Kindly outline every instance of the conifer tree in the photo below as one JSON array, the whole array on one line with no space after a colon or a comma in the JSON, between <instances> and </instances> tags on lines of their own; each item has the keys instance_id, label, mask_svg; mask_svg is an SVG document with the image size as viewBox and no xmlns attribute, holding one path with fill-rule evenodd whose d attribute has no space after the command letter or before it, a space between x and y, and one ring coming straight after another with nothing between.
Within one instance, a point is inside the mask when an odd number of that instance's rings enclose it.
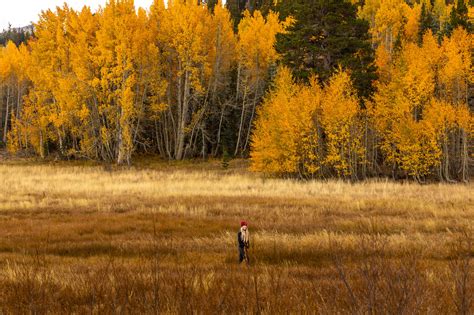
<instances>
[{"instance_id":1,"label":"conifer tree","mask_svg":"<svg viewBox=\"0 0 474 315\"><path fill-rule=\"evenodd\" d=\"M278 37L277 51L282 55L282 62L292 69L296 78L308 80L313 74L317 74L320 80L325 81L341 66L350 71L354 84L360 95L366 97L372 93L372 82L376 79L374 63L374 54L370 44L369 29L368 23L357 18L357 7L349 2L336 0L295 0L293 1L280 1L276 8L282 17L293 16L296 22L287 34L283 34Z\"/></svg>"},{"instance_id":2,"label":"conifer tree","mask_svg":"<svg viewBox=\"0 0 474 315\"><path fill-rule=\"evenodd\" d=\"M473 27L472 23L469 18L469 12L468 7L465 0L457 0L455 5L452 7L449 18L449 23L446 28L446 34L450 36L456 28L461 27L465 29L466 31L471 32L473 31Z\"/></svg>"},{"instance_id":3,"label":"conifer tree","mask_svg":"<svg viewBox=\"0 0 474 315\"><path fill-rule=\"evenodd\" d=\"M434 15L431 9L427 7L426 3L422 3L421 7L420 20L420 25L418 35L418 43L421 44L423 40L423 36L429 29L433 34L437 34L440 30L439 22Z\"/></svg>"}]
</instances>

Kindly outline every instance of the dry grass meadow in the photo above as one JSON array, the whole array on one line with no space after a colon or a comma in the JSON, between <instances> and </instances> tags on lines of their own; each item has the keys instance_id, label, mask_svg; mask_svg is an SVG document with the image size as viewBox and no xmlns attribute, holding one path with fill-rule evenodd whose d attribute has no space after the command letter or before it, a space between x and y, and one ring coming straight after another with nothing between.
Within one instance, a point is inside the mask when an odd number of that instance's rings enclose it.
<instances>
[{"instance_id":1,"label":"dry grass meadow","mask_svg":"<svg viewBox=\"0 0 474 315\"><path fill-rule=\"evenodd\" d=\"M193 164L144 163L132 169L119 169L80 164L38 164L0 161L0 314L63 314L222 313L398 314L473 314L474 268L472 261L474 254L474 185L419 184L376 181L354 184L335 181L323 182L302 182L267 178L245 171L245 162L233 162L228 170L223 170L219 161ZM238 265L236 235L241 218L248 220L251 233L251 266Z\"/></svg>"}]
</instances>

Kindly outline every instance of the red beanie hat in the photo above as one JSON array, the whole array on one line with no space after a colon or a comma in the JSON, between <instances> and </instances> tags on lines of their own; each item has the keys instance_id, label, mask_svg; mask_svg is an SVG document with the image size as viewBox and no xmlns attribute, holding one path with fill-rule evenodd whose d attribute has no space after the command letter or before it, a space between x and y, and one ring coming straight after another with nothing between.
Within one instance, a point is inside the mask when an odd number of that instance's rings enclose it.
<instances>
[{"instance_id":1,"label":"red beanie hat","mask_svg":"<svg viewBox=\"0 0 474 315\"><path fill-rule=\"evenodd\" d=\"M240 222L241 228L243 226L247 226L248 225L246 221L242 221Z\"/></svg>"}]
</instances>

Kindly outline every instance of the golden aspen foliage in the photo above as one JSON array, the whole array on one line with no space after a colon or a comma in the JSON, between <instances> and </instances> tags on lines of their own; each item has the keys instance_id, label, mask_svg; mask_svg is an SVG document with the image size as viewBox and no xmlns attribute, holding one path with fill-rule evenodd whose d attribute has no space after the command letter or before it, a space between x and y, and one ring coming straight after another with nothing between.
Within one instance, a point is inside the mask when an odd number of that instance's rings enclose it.
<instances>
[{"instance_id":1,"label":"golden aspen foliage","mask_svg":"<svg viewBox=\"0 0 474 315\"><path fill-rule=\"evenodd\" d=\"M442 66L439 74L440 88L442 96L447 100L454 103L467 103L469 84L474 82L474 78L472 68L472 52L474 48L474 35L467 33L467 31L462 28L457 28L452 34L450 38L445 37L441 47L443 54Z\"/></svg>"},{"instance_id":2,"label":"golden aspen foliage","mask_svg":"<svg viewBox=\"0 0 474 315\"><path fill-rule=\"evenodd\" d=\"M95 159L105 159L105 153L102 149L102 144L99 133L101 123L99 109L97 88L99 84L100 73L100 69L97 63L96 48L98 44L96 34L100 26L98 15L94 15L88 7L84 7L81 11L71 15L70 23L71 53L71 67L75 77L72 81L74 82L74 89L70 91L70 95L78 104L77 113L77 123L72 131L80 141L78 147L71 149L73 155L76 149L82 155Z\"/></svg>"},{"instance_id":3,"label":"golden aspen foliage","mask_svg":"<svg viewBox=\"0 0 474 315\"><path fill-rule=\"evenodd\" d=\"M404 0L381 0L380 5L375 14L374 21L374 25L371 29L373 38L377 40L378 43L383 43L387 50L392 54L396 40L402 32L406 15L410 8Z\"/></svg>"},{"instance_id":4,"label":"golden aspen foliage","mask_svg":"<svg viewBox=\"0 0 474 315\"><path fill-rule=\"evenodd\" d=\"M6 46L0 50L0 87L5 109L3 119L3 130L1 130L2 137L0 140L7 143L9 151L18 152L22 148L18 125L20 120L19 120L23 106L23 98L27 91L29 85L26 73L26 69L28 69L29 53L25 45L21 44L18 48L13 42L8 42Z\"/></svg>"},{"instance_id":5,"label":"golden aspen foliage","mask_svg":"<svg viewBox=\"0 0 474 315\"><path fill-rule=\"evenodd\" d=\"M437 140L437 147L440 154L442 153L441 159L437 163L440 167L439 174L449 179L449 137L453 135L453 134L459 126L458 121L458 113L456 107L447 102L434 99L430 103L426 108L424 114L424 120L427 124L434 132L433 138Z\"/></svg>"},{"instance_id":6,"label":"golden aspen foliage","mask_svg":"<svg viewBox=\"0 0 474 315\"><path fill-rule=\"evenodd\" d=\"M381 6L381 0L366 0L363 5L359 6L358 10L358 14L359 18L364 19L368 21L371 28L373 30L376 26L376 15Z\"/></svg>"},{"instance_id":7,"label":"golden aspen foliage","mask_svg":"<svg viewBox=\"0 0 474 315\"><path fill-rule=\"evenodd\" d=\"M430 59L424 49L413 43L407 43L402 52L398 62L400 63L398 66L402 71L401 75L403 75L402 87L404 95L407 97L411 105L409 109L413 111L413 116L415 120L419 119L420 110L428 103L434 92L435 88L435 74L429 61Z\"/></svg>"},{"instance_id":8,"label":"golden aspen foliage","mask_svg":"<svg viewBox=\"0 0 474 315\"><path fill-rule=\"evenodd\" d=\"M212 77L212 93L215 97L218 89L224 87L228 83L226 79L230 77L229 74L236 62L237 56L236 58L237 39L234 33L230 12L222 6L222 5L219 1L213 10L212 21L210 38L211 44L208 54L209 61L212 66L212 73L208 75Z\"/></svg>"},{"instance_id":9,"label":"golden aspen foliage","mask_svg":"<svg viewBox=\"0 0 474 315\"><path fill-rule=\"evenodd\" d=\"M290 69L285 68L280 68L274 82L274 90L266 96L264 102L259 110L252 141L252 149L251 153L252 165L252 169L255 171L271 173L293 173L297 172L298 164L298 156L296 150L296 140L293 133L289 129L290 122L287 117L289 113L297 113L299 110L291 108L292 102L296 95L297 87L293 80Z\"/></svg>"},{"instance_id":10,"label":"golden aspen foliage","mask_svg":"<svg viewBox=\"0 0 474 315\"><path fill-rule=\"evenodd\" d=\"M375 59L375 64L377 67L378 80L377 83L381 82L386 83L390 78L392 71L392 57L384 45L383 43L376 48L375 53L376 58Z\"/></svg>"},{"instance_id":11,"label":"golden aspen foliage","mask_svg":"<svg viewBox=\"0 0 474 315\"><path fill-rule=\"evenodd\" d=\"M169 115L171 120L176 122L175 129L170 140L175 144L167 151L174 151L169 155L179 160L184 158L187 141L193 134L202 117L202 108L193 103L193 99L197 99L205 95L213 69L213 63L215 59L211 62L209 53L215 42L211 37L212 33L208 28L213 23L211 15L207 8L192 1L170 1L165 11L159 6L155 9L159 14L155 18L161 17L161 21L155 21L158 26L158 38L163 42L164 56L172 66L169 70L168 76L169 92L173 94Z\"/></svg>"},{"instance_id":12,"label":"golden aspen foliage","mask_svg":"<svg viewBox=\"0 0 474 315\"><path fill-rule=\"evenodd\" d=\"M332 76L324 89L322 104L322 110L321 121L326 137L327 154L324 162L330 167L334 169L339 177L356 176L358 166L364 160L365 152L362 142L362 132L359 119L359 100L351 81L350 74L341 70Z\"/></svg>"},{"instance_id":13,"label":"golden aspen foliage","mask_svg":"<svg viewBox=\"0 0 474 315\"><path fill-rule=\"evenodd\" d=\"M167 48L167 57L175 58L178 65L177 76L184 76L187 82L184 84L190 84L189 88L194 88L198 93L202 93L204 89L204 83L200 75L209 74L211 66L207 59L207 48L209 47L207 25L210 25L211 17L206 7L198 5L191 1L170 1L161 21L160 29Z\"/></svg>"},{"instance_id":14,"label":"golden aspen foliage","mask_svg":"<svg viewBox=\"0 0 474 315\"><path fill-rule=\"evenodd\" d=\"M39 22L35 25L36 39L30 42L31 57L27 73L33 85L25 102L24 112L25 111L23 124L26 128L26 139L32 140L25 145L31 144L35 150L40 156L45 157L47 144L50 140L57 143L60 152L64 154L65 150L64 142L66 135L66 131L71 124L74 111L70 102L64 102L68 93L65 82L70 73L68 36L67 27L70 15L70 8L65 4L62 8L58 7L55 12L49 10L42 13Z\"/></svg>"},{"instance_id":15,"label":"golden aspen foliage","mask_svg":"<svg viewBox=\"0 0 474 315\"><path fill-rule=\"evenodd\" d=\"M303 116L299 118L303 124L301 127L299 148L300 156L300 173L305 176L322 174L324 163L324 146L322 137L323 131L323 127L321 121L322 117L322 108L321 104L323 96L323 92L317 77L312 77L309 82L309 86L302 89L296 102L300 103L303 108L302 113Z\"/></svg>"},{"instance_id":16,"label":"golden aspen foliage","mask_svg":"<svg viewBox=\"0 0 474 315\"><path fill-rule=\"evenodd\" d=\"M443 140L456 126L457 122L456 123L457 117L456 108L451 104L447 102L438 100L433 98L430 104L426 108L424 114L424 120L428 121L437 133L439 141Z\"/></svg>"},{"instance_id":17,"label":"golden aspen foliage","mask_svg":"<svg viewBox=\"0 0 474 315\"><path fill-rule=\"evenodd\" d=\"M422 114L425 107L430 101L435 87L434 74L422 48L413 43L407 43L395 63L391 75L391 79L386 83L378 83L378 90L374 98L375 107L371 108L374 126L381 137L380 147L388 163L397 165L411 176L418 178L428 174L432 166L437 164L438 152L433 152L433 143L428 126L422 121Z\"/></svg>"},{"instance_id":18,"label":"golden aspen foliage","mask_svg":"<svg viewBox=\"0 0 474 315\"><path fill-rule=\"evenodd\" d=\"M369 22L371 35L374 48L382 46L392 55L396 44L398 45L401 41L418 42L420 33L420 23L429 23L422 26L434 29L441 35L447 29L449 22L453 4L446 4L446 0L420 0L416 1L394 0L366 0L359 7L358 14L359 18L364 19ZM430 16L428 21L422 21L426 16ZM472 10L472 6L468 6L468 10ZM425 16L421 17L423 9Z\"/></svg>"},{"instance_id":19,"label":"golden aspen foliage","mask_svg":"<svg viewBox=\"0 0 474 315\"><path fill-rule=\"evenodd\" d=\"M408 41L416 42L418 39L420 25L421 9L421 5L416 3L412 7L408 6L405 10L405 18L406 22L403 28L404 30L404 38Z\"/></svg>"},{"instance_id":20,"label":"golden aspen foliage","mask_svg":"<svg viewBox=\"0 0 474 315\"><path fill-rule=\"evenodd\" d=\"M439 146L437 144L436 134L434 128L424 120L418 121L408 118L396 125L394 135L395 141L398 151L397 162L400 166L408 175L413 177L418 180L432 172L432 168L439 164L439 158L441 154Z\"/></svg>"},{"instance_id":21,"label":"golden aspen foliage","mask_svg":"<svg viewBox=\"0 0 474 315\"><path fill-rule=\"evenodd\" d=\"M235 148L234 155L245 152L249 143L250 131L252 126L257 104L262 97L271 67L274 66L279 57L275 47L278 34L285 33L288 27L294 23L292 16L288 18L284 21L280 21L278 14L271 11L265 18L260 11L257 10L252 13L246 11L243 18L238 25L238 34L237 53L238 57L237 86L236 96L241 99L241 118L238 132L237 143Z\"/></svg>"},{"instance_id":22,"label":"golden aspen foliage","mask_svg":"<svg viewBox=\"0 0 474 315\"><path fill-rule=\"evenodd\" d=\"M31 54L27 73L32 85L23 110L21 120L16 120L19 139L24 139L22 146L27 148L30 144L41 156L45 156L45 151L52 143L64 155L81 155L96 159L114 160L118 163L129 163L134 147L134 142L140 134L140 124L143 120L148 109L145 105L154 106L147 99L165 93L157 63L159 50L153 45L153 34L148 24L148 16L144 10L135 11L133 0L109 1L105 7L94 15L87 6L80 12L72 11L67 5L54 11L44 11L35 27L36 38L29 43Z\"/></svg>"},{"instance_id":23,"label":"golden aspen foliage","mask_svg":"<svg viewBox=\"0 0 474 315\"><path fill-rule=\"evenodd\" d=\"M262 106L259 110L252 142L251 158L253 170L274 174L288 174L303 177L319 176L325 173L332 173L340 177L356 177L358 168L363 161L365 153L362 143L359 102L348 73L341 71L335 74L322 90L316 78L312 79L310 85L297 84L293 81L290 70L286 68L280 68L274 83L274 87L271 93L267 95Z\"/></svg>"},{"instance_id":24,"label":"golden aspen foliage","mask_svg":"<svg viewBox=\"0 0 474 315\"><path fill-rule=\"evenodd\" d=\"M149 57L156 58L157 52L151 44L151 34L148 30L147 21L147 15L140 9L137 15L133 0L111 0L104 9L99 18L100 27L97 33L97 47L95 53L97 57L97 65L100 70L100 78L97 85L99 105L99 111L105 118L107 123L101 126L101 140L118 164L125 163L130 163L131 156L134 149L133 139L138 130L140 121L143 117L143 102L146 96L147 81L154 72L147 68Z\"/></svg>"},{"instance_id":25,"label":"golden aspen foliage","mask_svg":"<svg viewBox=\"0 0 474 315\"><path fill-rule=\"evenodd\" d=\"M244 17L241 21L238 27L238 47L239 63L245 73L245 81L248 86L254 85L258 80L262 80L266 77L269 67L274 64L279 57L275 49L276 35L284 32L294 21L290 18L280 23L278 13L270 12L265 19L261 12L257 10L252 14L248 11L244 12Z\"/></svg>"},{"instance_id":26,"label":"golden aspen foliage","mask_svg":"<svg viewBox=\"0 0 474 315\"><path fill-rule=\"evenodd\" d=\"M136 8L133 0L110 0L95 13L86 7L77 12L66 5L42 12L34 28L34 34L27 44L18 46L10 42L0 49L0 140L11 152L26 151L44 157L55 154L63 158L81 158L130 164L134 152L155 153L169 159L227 154L231 148L235 156L251 156L252 170L273 174L314 178L336 177L355 180L369 176L391 175L395 178L411 177L419 181L437 179L449 181L468 181L472 153L473 126L472 103L474 35L460 27L455 30L456 7L441 0L382 0L350 1L359 4L359 17L369 21L378 76L375 94L359 99L348 72L341 69L327 81L314 77L306 84L294 81L289 68L278 67L280 57L275 47L280 34L286 34L295 21L290 17L282 21L276 12L245 11L236 31L232 15L220 1L210 9L206 1L154 0L149 12ZM472 19L472 5L468 5L468 16ZM462 22L468 26L463 8ZM289 13L276 6L285 16Z\"/></svg>"},{"instance_id":27,"label":"golden aspen foliage","mask_svg":"<svg viewBox=\"0 0 474 315\"><path fill-rule=\"evenodd\" d=\"M467 108L468 85L472 76L470 54L473 39L462 29L456 29L450 38L445 37L441 46L430 31L424 34L421 47L413 42L404 42L399 52L391 61L382 54L378 54L378 63L384 65L383 79L377 85L377 92L374 97L374 103L369 107L372 123L380 138L379 145L387 163L392 165L393 169L399 168L407 175L420 180L429 175L436 174L442 179L450 180L455 177L465 180L467 176L467 144L471 136L468 125L472 115ZM463 169L461 176L454 173L456 167ZM452 143L457 138L462 145L462 149ZM464 121L463 128L457 121Z\"/></svg>"},{"instance_id":28,"label":"golden aspen foliage","mask_svg":"<svg viewBox=\"0 0 474 315\"><path fill-rule=\"evenodd\" d=\"M436 73L439 69L442 61L443 56L443 52L440 46L439 46L437 38L434 35L430 29L423 35L422 42L422 47L424 52L424 56L429 64L430 69Z\"/></svg>"},{"instance_id":29,"label":"golden aspen foliage","mask_svg":"<svg viewBox=\"0 0 474 315\"><path fill-rule=\"evenodd\" d=\"M316 173L319 168L317 164L318 157L314 154L317 143L317 134L314 122L314 115L321 102L321 91L317 83L311 87L299 85L294 82L290 71L286 66L279 69L274 82L273 90L265 97L263 105L259 110L252 142L251 158L252 162L252 170L261 172L277 174L298 174L302 177Z\"/></svg>"},{"instance_id":30,"label":"golden aspen foliage","mask_svg":"<svg viewBox=\"0 0 474 315\"><path fill-rule=\"evenodd\" d=\"M444 29L449 22L451 13L453 8L453 4L449 4L447 1L443 0L435 0L435 3L433 7L433 11L436 15L438 18L440 22L440 29Z\"/></svg>"}]
</instances>

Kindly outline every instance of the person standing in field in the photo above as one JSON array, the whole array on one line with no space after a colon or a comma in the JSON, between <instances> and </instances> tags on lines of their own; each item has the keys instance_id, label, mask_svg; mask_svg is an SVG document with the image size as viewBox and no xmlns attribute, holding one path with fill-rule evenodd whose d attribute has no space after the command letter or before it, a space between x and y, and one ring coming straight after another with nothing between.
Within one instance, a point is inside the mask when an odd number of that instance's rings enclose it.
<instances>
[{"instance_id":1,"label":"person standing in field","mask_svg":"<svg viewBox=\"0 0 474 315\"><path fill-rule=\"evenodd\" d=\"M240 226L241 224L241 227L238 233L238 237L239 259L239 263L241 263L245 260L248 265L249 263L249 258L248 254L249 244L249 236L248 225L246 221L241 221Z\"/></svg>"}]
</instances>

